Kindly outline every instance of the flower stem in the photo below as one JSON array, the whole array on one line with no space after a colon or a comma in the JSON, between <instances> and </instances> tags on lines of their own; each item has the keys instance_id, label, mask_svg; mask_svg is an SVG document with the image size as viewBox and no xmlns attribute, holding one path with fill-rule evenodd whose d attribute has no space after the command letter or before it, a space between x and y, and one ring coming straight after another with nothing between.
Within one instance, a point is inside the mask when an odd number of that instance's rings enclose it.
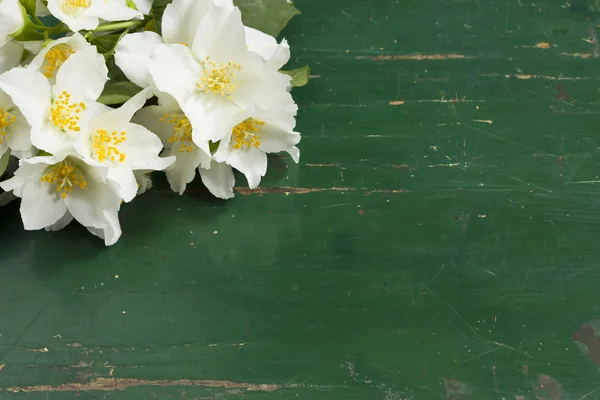
<instances>
[{"instance_id":1,"label":"flower stem","mask_svg":"<svg viewBox=\"0 0 600 400\"><path fill-rule=\"evenodd\" d=\"M132 28L140 26L146 21L143 20L137 20L133 21L129 21L113 23L98 26L94 31L97 32L105 31L109 31Z\"/></svg>"}]
</instances>

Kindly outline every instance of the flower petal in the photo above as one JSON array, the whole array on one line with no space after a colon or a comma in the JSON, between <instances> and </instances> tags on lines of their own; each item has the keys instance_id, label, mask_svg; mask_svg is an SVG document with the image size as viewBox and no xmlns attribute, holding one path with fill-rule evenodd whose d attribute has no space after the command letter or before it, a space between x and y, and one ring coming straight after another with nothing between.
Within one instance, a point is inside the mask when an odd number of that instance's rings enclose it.
<instances>
[{"instance_id":1,"label":"flower petal","mask_svg":"<svg viewBox=\"0 0 600 400\"><path fill-rule=\"evenodd\" d=\"M30 135L31 131L31 126L27 122L25 118L18 109L15 109L10 112L15 116L15 122L7 127L6 143L12 150L21 151L30 151L32 146Z\"/></svg>"},{"instance_id":2,"label":"flower petal","mask_svg":"<svg viewBox=\"0 0 600 400\"><path fill-rule=\"evenodd\" d=\"M51 87L47 80L41 73L27 70L23 68L15 68L0 75L0 89L10 96L15 105L19 108L33 129L39 129L49 119L49 110L51 102Z\"/></svg>"},{"instance_id":3,"label":"flower petal","mask_svg":"<svg viewBox=\"0 0 600 400\"><path fill-rule=\"evenodd\" d=\"M290 149L300 142L300 134L296 132L291 132L280 128L272 124L266 123L265 125L261 126L258 134L260 138L260 144L259 149L266 153L277 153L282 151L286 151Z\"/></svg>"},{"instance_id":4,"label":"flower petal","mask_svg":"<svg viewBox=\"0 0 600 400\"><path fill-rule=\"evenodd\" d=\"M45 230L48 231L57 231L62 229L71 223L73 219L73 216L67 211L65 211L65 214L54 224L46 227Z\"/></svg>"},{"instance_id":5,"label":"flower petal","mask_svg":"<svg viewBox=\"0 0 600 400\"><path fill-rule=\"evenodd\" d=\"M47 7L49 12L55 17L67 25L69 29L75 32L82 30L95 30L99 24L99 19L97 15L89 15L85 13L81 15L76 16L65 13L61 8L58 3L60 0L48 0L48 4Z\"/></svg>"},{"instance_id":6,"label":"flower petal","mask_svg":"<svg viewBox=\"0 0 600 400\"><path fill-rule=\"evenodd\" d=\"M2 0L0 3L0 38L16 33L24 27L25 20L19 0Z\"/></svg>"},{"instance_id":7,"label":"flower petal","mask_svg":"<svg viewBox=\"0 0 600 400\"><path fill-rule=\"evenodd\" d=\"M143 19L143 14L139 11L129 7L117 0L101 0L99 1L93 1L90 8L86 10L85 15L92 15L100 18L106 21L126 21L134 19Z\"/></svg>"},{"instance_id":8,"label":"flower petal","mask_svg":"<svg viewBox=\"0 0 600 400\"><path fill-rule=\"evenodd\" d=\"M30 180L26 183L22 193L22 198L20 210L25 230L38 230L54 224L63 217L66 211L65 205L61 198L56 193L52 186L42 182L40 179L46 166L43 164L39 164L39 178Z\"/></svg>"},{"instance_id":9,"label":"flower petal","mask_svg":"<svg viewBox=\"0 0 600 400\"><path fill-rule=\"evenodd\" d=\"M290 149L287 151L288 153L296 164L299 163L300 155L300 151L295 145L294 147Z\"/></svg>"},{"instance_id":10,"label":"flower petal","mask_svg":"<svg viewBox=\"0 0 600 400\"><path fill-rule=\"evenodd\" d=\"M152 7L153 0L133 0L136 7L141 13L145 15L149 15Z\"/></svg>"},{"instance_id":11,"label":"flower petal","mask_svg":"<svg viewBox=\"0 0 600 400\"><path fill-rule=\"evenodd\" d=\"M131 123L126 126L127 138L119 147L120 151L127 156L125 162L132 170L163 170L175 162L175 157L168 157L162 158L158 156L163 148L161 140L157 136L141 125Z\"/></svg>"},{"instance_id":12,"label":"flower petal","mask_svg":"<svg viewBox=\"0 0 600 400\"><path fill-rule=\"evenodd\" d=\"M175 44L184 44L190 47L195 39L199 23L202 19L214 6L213 0L175 0L167 6L164 12L162 20L162 32L165 42Z\"/></svg>"},{"instance_id":13,"label":"flower petal","mask_svg":"<svg viewBox=\"0 0 600 400\"><path fill-rule=\"evenodd\" d=\"M129 166L125 164L118 164L108 169L108 179L112 180L118 185L119 189L119 195L123 200L125 202L130 202L136 195L138 190L137 183L135 176L133 172Z\"/></svg>"},{"instance_id":14,"label":"flower petal","mask_svg":"<svg viewBox=\"0 0 600 400\"><path fill-rule=\"evenodd\" d=\"M194 145L191 152L180 152L176 149L171 149L167 151L165 155L176 155L176 161L171 167L165 171L171 189L181 195L185 191L187 184L191 182L194 179L198 166L204 163L210 162L210 156L209 156Z\"/></svg>"},{"instance_id":15,"label":"flower petal","mask_svg":"<svg viewBox=\"0 0 600 400\"><path fill-rule=\"evenodd\" d=\"M209 169L198 168L199 170L202 181L212 194L217 197L223 199L228 199L234 197L233 188L235 184L235 179L232 168L228 164L212 161Z\"/></svg>"},{"instance_id":16,"label":"flower petal","mask_svg":"<svg viewBox=\"0 0 600 400\"><path fill-rule=\"evenodd\" d=\"M56 83L53 88L54 96L58 96L61 92L66 91L75 99L79 101L95 101L101 94L108 79L108 70L103 56L99 54L95 46L91 46L83 49L72 55L66 60L59 70L56 77Z\"/></svg>"},{"instance_id":17,"label":"flower petal","mask_svg":"<svg viewBox=\"0 0 600 400\"><path fill-rule=\"evenodd\" d=\"M189 48L182 45L175 45L164 44L156 46L148 63L148 69L152 80L159 91L164 92L174 97L176 101L181 104L197 92L196 84L201 75L202 70L199 62L195 60Z\"/></svg>"},{"instance_id":18,"label":"flower petal","mask_svg":"<svg viewBox=\"0 0 600 400\"><path fill-rule=\"evenodd\" d=\"M250 188L253 189L258 186L267 169L267 157L265 153L253 147L232 151L228 160L229 164L244 174L248 182Z\"/></svg>"},{"instance_id":19,"label":"flower petal","mask_svg":"<svg viewBox=\"0 0 600 400\"><path fill-rule=\"evenodd\" d=\"M24 49L24 45L7 38L0 41L0 73L7 71L19 65L20 64Z\"/></svg>"},{"instance_id":20,"label":"flower petal","mask_svg":"<svg viewBox=\"0 0 600 400\"><path fill-rule=\"evenodd\" d=\"M163 117L168 114L170 114L173 110L169 108L160 106L149 106L143 108L136 113L132 119L132 122L142 125L160 138L164 147L169 148L172 144L167 140L174 135L173 124L168 123Z\"/></svg>"},{"instance_id":21,"label":"flower petal","mask_svg":"<svg viewBox=\"0 0 600 400\"><path fill-rule=\"evenodd\" d=\"M46 56L50 50L54 47L58 45L66 45L71 50L75 52L79 51L85 48L90 47L90 45L80 33L74 33L73 35L57 39L52 41L44 46L28 65L27 68L33 70L39 71L43 65L46 60Z\"/></svg>"},{"instance_id":22,"label":"flower petal","mask_svg":"<svg viewBox=\"0 0 600 400\"><path fill-rule=\"evenodd\" d=\"M200 21L192 47L192 51L198 59L203 60L207 57L218 63L240 62L246 59L247 53L245 34L240 11L237 7L225 6L220 7L215 7Z\"/></svg>"},{"instance_id":23,"label":"flower petal","mask_svg":"<svg viewBox=\"0 0 600 400\"><path fill-rule=\"evenodd\" d=\"M113 211L104 211L105 225L101 228L87 227L88 231L98 237L104 239L106 246L110 246L115 244L121 236L122 232L119 221L118 217L118 213Z\"/></svg>"},{"instance_id":24,"label":"flower petal","mask_svg":"<svg viewBox=\"0 0 600 400\"><path fill-rule=\"evenodd\" d=\"M275 70L278 70L286 64L290 57L290 53L289 46L286 40L282 40L281 44L278 44L275 38L256 29L248 27L244 27L246 36L246 43L249 50L258 54L266 61L269 66Z\"/></svg>"},{"instance_id":25,"label":"flower petal","mask_svg":"<svg viewBox=\"0 0 600 400\"><path fill-rule=\"evenodd\" d=\"M147 63L155 47L160 44L164 43L162 38L157 33L150 31L142 32L125 35L118 43L116 47L114 56L116 65L120 68L128 79L135 84L143 88L148 87L150 78L147 66Z\"/></svg>"}]
</instances>

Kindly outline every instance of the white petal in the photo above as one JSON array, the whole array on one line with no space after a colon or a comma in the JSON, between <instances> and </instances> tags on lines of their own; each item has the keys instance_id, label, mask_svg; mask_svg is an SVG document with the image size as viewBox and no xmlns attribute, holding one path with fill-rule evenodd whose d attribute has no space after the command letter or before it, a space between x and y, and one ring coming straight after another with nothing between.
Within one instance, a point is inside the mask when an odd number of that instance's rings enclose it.
<instances>
[{"instance_id":1,"label":"white petal","mask_svg":"<svg viewBox=\"0 0 600 400\"><path fill-rule=\"evenodd\" d=\"M246 42L248 49L260 55L272 69L278 70L287 63L290 57L290 51L286 39L282 40L281 44L278 44L275 38L260 31L254 28L244 27L246 36Z\"/></svg>"},{"instance_id":2,"label":"white petal","mask_svg":"<svg viewBox=\"0 0 600 400\"><path fill-rule=\"evenodd\" d=\"M149 15L152 7L153 0L133 0L136 7L141 13L145 15Z\"/></svg>"},{"instance_id":3,"label":"white petal","mask_svg":"<svg viewBox=\"0 0 600 400\"><path fill-rule=\"evenodd\" d=\"M258 186L267 169L267 157L265 153L253 147L232 151L228 160L229 164L244 174L248 182L250 188L253 189Z\"/></svg>"},{"instance_id":4,"label":"white petal","mask_svg":"<svg viewBox=\"0 0 600 400\"><path fill-rule=\"evenodd\" d=\"M72 50L76 52L85 48L90 47L90 45L81 34L75 32L75 34L52 41L44 46L26 68L34 70L40 70L40 69L44 63L47 54L49 50L58 45L64 44L68 46Z\"/></svg>"},{"instance_id":5,"label":"white petal","mask_svg":"<svg viewBox=\"0 0 600 400\"><path fill-rule=\"evenodd\" d=\"M10 112L15 116L15 122L7 127L6 144L13 150L20 151L29 151L32 146L30 135L31 133L31 128L22 114L18 109L15 109Z\"/></svg>"},{"instance_id":6,"label":"white petal","mask_svg":"<svg viewBox=\"0 0 600 400\"><path fill-rule=\"evenodd\" d=\"M289 77L275 71L264 63L260 61L251 60L246 62L236 76L240 83L236 85L236 89L231 95L234 102L242 107L247 107L249 103L265 109L270 109L277 106L283 95L287 93L286 86L289 81Z\"/></svg>"},{"instance_id":7,"label":"white petal","mask_svg":"<svg viewBox=\"0 0 600 400\"><path fill-rule=\"evenodd\" d=\"M63 217L66 211L65 205L61 198L56 193L53 186L44 183L37 179L33 179L26 183L22 194L22 198L20 210L25 230L38 230L54 224ZM42 175L40 170L39 178ZM45 165L39 165L43 168Z\"/></svg>"},{"instance_id":8,"label":"white petal","mask_svg":"<svg viewBox=\"0 0 600 400\"><path fill-rule=\"evenodd\" d=\"M0 3L0 38L16 33L23 28L25 21L22 9L19 0L2 0Z\"/></svg>"},{"instance_id":9,"label":"white petal","mask_svg":"<svg viewBox=\"0 0 600 400\"><path fill-rule=\"evenodd\" d=\"M126 125L130 122L133 116L145 103L152 95L150 89L144 89L131 98L120 107L116 109L109 109L109 111L94 118L90 123L90 128L93 132L98 129L104 129L108 131L118 130L119 131L124 130Z\"/></svg>"},{"instance_id":10,"label":"white petal","mask_svg":"<svg viewBox=\"0 0 600 400\"><path fill-rule=\"evenodd\" d=\"M135 84L143 88L148 87L150 78L148 72L147 63L155 47L163 42L162 38L154 32L146 31L125 35L119 42L116 47L114 56L116 65L120 68L128 79Z\"/></svg>"},{"instance_id":11,"label":"white petal","mask_svg":"<svg viewBox=\"0 0 600 400\"><path fill-rule=\"evenodd\" d=\"M73 218L73 216L67 211L65 211L65 213L55 224L45 227L46 231L57 231L62 229L72 222Z\"/></svg>"},{"instance_id":12,"label":"white petal","mask_svg":"<svg viewBox=\"0 0 600 400\"><path fill-rule=\"evenodd\" d=\"M290 149L287 151L290 156L291 156L293 160L296 164L299 163L300 155L300 151L295 145L294 147Z\"/></svg>"},{"instance_id":13,"label":"white petal","mask_svg":"<svg viewBox=\"0 0 600 400\"><path fill-rule=\"evenodd\" d=\"M87 227L88 231L93 234L100 238L104 239L106 246L110 246L115 244L118 240L122 233L120 225L118 218L118 213L113 211L105 211L103 213L105 222L102 228Z\"/></svg>"},{"instance_id":14,"label":"white petal","mask_svg":"<svg viewBox=\"0 0 600 400\"><path fill-rule=\"evenodd\" d=\"M181 104L197 92L196 84L200 78L202 71L200 64L193 56L189 49L182 45L171 45L163 44L157 46L153 52L150 60L148 63L148 69L151 77L157 89L174 97L177 102Z\"/></svg>"},{"instance_id":15,"label":"white petal","mask_svg":"<svg viewBox=\"0 0 600 400\"><path fill-rule=\"evenodd\" d=\"M299 133L282 130L275 126L267 123L263 126L261 126L259 131L260 143L259 149L266 153L277 153L283 151L287 151L300 142L300 135Z\"/></svg>"},{"instance_id":16,"label":"white petal","mask_svg":"<svg viewBox=\"0 0 600 400\"><path fill-rule=\"evenodd\" d=\"M40 0L36 0L36 15L40 17L51 15L46 5Z\"/></svg>"},{"instance_id":17,"label":"white petal","mask_svg":"<svg viewBox=\"0 0 600 400\"><path fill-rule=\"evenodd\" d=\"M23 54L24 47L23 44L14 41L10 39L0 40L0 73L10 70L10 69L19 65L21 61Z\"/></svg>"},{"instance_id":18,"label":"white petal","mask_svg":"<svg viewBox=\"0 0 600 400\"><path fill-rule=\"evenodd\" d=\"M184 192L188 183L189 183L194 179L198 166L204 163L210 162L210 157L198 148L194 146L192 152L180 152L176 149L168 150L165 155L176 155L176 160L172 167L166 170L166 175L169 183L172 190L180 194Z\"/></svg>"},{"instance_id":19,"label":"white petal","mask_svg":"<svg viewBox=\"0 0 600 400\"><path fill-rule=\"evenodd\" d=\"M199 23L202 19L214 5L213 0L175 0L167 6L164 12L162 20L162 33L164 38L167 43L178 44L183 44L191 46L195 38Z\"/></svg>"},{"instance_id":20,"label":"white petal","mask_svg":"<svg viewBox=\"0 0 600 400\"><path fill-rule=\"evenodd\" d=\"M235 184L235 179L232 168L225 163L219 163L213 160L211 163L210 169L199 168L199 170L202 181L212 194L217 197L223 199L228 199L234 197L233 188Z\"/></svg>"},{"instance_id":21,"label":"white petal","mask_svg":"<svg viewBox=\"0 0 600 400\"><path fill-rule=\"evenodd\" d=\"M137 183L136 179L131 169L128 165L124 164L117 164L116 166L109 168L108 178L116 183L119 187L119 196L126 202L130 202L136 195L138 190Z\"/></svg>"},{"instance_id":22,"label":"white petal","mask_svg":"<svg viewBox=\"0 0 600 400\"><path fill-rule=\"evenodd\" d=\"M194 42L193 41L192 50L194 54L198 59L203 60L207 57L218 63L240 62L246 59L247 55L244 27L241 20L241 15L240 10L236 7L225 6L214 8L200 21Z\"/></svg>"},{"instance_id":23,"label":"white petal","mask_svg":"<svg viewBox=\"0 0 600 400\"><path fill-rule=\"evenodd\" d=\"M171 114L173 110L169 108L160 106L149 106L143 108L136 113L132 119L132 122L139 124L145 127L160 138L164 147L171 147L171 143L168 142L169 138L173 136L174 132L174 126L162 118L167 114ZM176 114L182 114L181 109L177 112L173 112Z\"/></svg>"},{"instance_id":24,"label":"white petal","mask_svg":"<svg viewBox=\"0 0 600 400\"><path fill-rule=\"evenodd\" d=\"M67 25L69 29L75 32L82 30L92 30L96 29L99 23L98 15L89 15L85 13L75 16L65 13L59 6L58 2L63 0L48 0L48 10L53 16Z\"/></svg>"},{"instance_id":25,"label":"white petal","mask_svg":"<svg viewBox=\"0 0 600 400\"><path fill-rule=\"evenodd\" d=\"M47 80L41 73L27 70L23 68L15 68L0 75L0 89L10 96L15 104L21 111L31 126L38 129L48 120L51 101L51 90L50 85Z\"/></svg>"},{"instance_id":26,"label":"white petal","mask_svg":"<svg viewBox=\"0 0 600 400\"><path fill-rule=\"evenodd\" d=\"M106 21L125 21L135 19L143 19L143 15L142 13L127 6L122 2L114 0L94 0L90 8L87 10L85 14L96 16Z\"/></svg>"},{"instance_id":27,"label":"white petal","mask_svg":"<svg viewBox=\"0 0 600 400\"><path fill-rule=\"evenodd\" d=\"M174 157L161 158L158 155L163 149L162 143L158 137L147 129L140 125L134 124L129 124L126 126L127 138L118 148L126 155L125 163L133 170L163 170L171 165L175 161Z\"/></svg>"},{"instance_id":28,"label":"white petal","mask_svg":"<svg viewBox=\"0 0 600 400\"><path fill-rule=\"evenodd\" d=\"M53 89L54 96L58 96L61 92L65 91L71 94L72 98L83 102L95 101L100 95L108 78L108 70L106 66L104 58L93 45L77 52L69 57L64 63L59 70L56 77L56 83Z\"/></svg>"},{"instance_id":29,"label":"white petal","mask_svg":"<svg viewBox=\"0 0 600 400\"><path fill-rule=\"evenodd\" d=\"M152 184L151 174L146 172L147 171L135 171L134 174L135 175L138 186L138 190L137 195L140 195L151 189L153 185Z\"/></svg>"}]
</instances>

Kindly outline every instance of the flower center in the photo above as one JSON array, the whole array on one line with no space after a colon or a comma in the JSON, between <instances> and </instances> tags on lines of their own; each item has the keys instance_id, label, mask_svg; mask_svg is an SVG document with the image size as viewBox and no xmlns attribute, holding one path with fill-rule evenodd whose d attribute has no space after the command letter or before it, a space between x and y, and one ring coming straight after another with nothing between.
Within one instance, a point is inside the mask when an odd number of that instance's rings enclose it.
<instances>
[{"instance_id":1,"label":"flower center","mask_svg":"<svg viewBox=\"0 0 600 400\"><path fill-rule=\"evenodd\" d=\"M107 159L113 162L125 162L126 154L120 151L117 146L124 142L127 138L127 134L126 131L108 133L105 129L102 129L97 130L92 139L93 154L99 162L105 162Z\"/></svg>"},{"instance_id":2,"label":"flower center","mask_svg":"<svg viewBox=\"0 0 600 400\"><path fill-rule=\"evenodd\" d=\"M41 71L46 78L54 78L58 70L67 59L76 52L72 48L65 44L58 44L49 49L45 56L42 64Z\"/></svg>"},{"instance_id":3,"label":"flower center","mask_svg":"<svg viewBox=\"0 0 600 400\"><path fill-rule=\"evenodd\" d=\"M202 92L215 94L231 99L231 94L237 89L231 80L235 77L235 73L241 69L241 65L239 64L230 62L226 64L222 63L217 64L208 57L206 57L206 60L201 62L203 73L199 81L196 85Z\"/></svg>"},{"instance_id":4,"label":"flower center","mask_svg":"<svg viewBox=\"0 0 600 400\"><path fill-rule=\"evenodd\" d=\"M263 126L265 122L257 119L249 118L234 127L232 131L232 144L234 149L238 150L245 146L248 148L253 147L258 148L260 145L260 139L257 133L259 129L258 130L258 126Z\"/></svg>"},{"instance_id":5,"label":"flower center","mask_svg":"<svg viewBox=\"0 0 600 400\"><path fill-rule=\"evenodd\" d=\"M16 119L15 115L9 113L4 111L1 107L0 110L0 144L3 144L7 133L7 128L16 121Z\"/></svg>"},{"instance_id":6,"label":"flower center","mask_svg":"<svg viewBox=\"0 0 600 400\"><path fill-rule=\"evenodd\" d=\"M90 7L92 0L63 0L59 4L59 6L63 12L67 14L72 16L76 16L80 14Z\"/></svg>"},{"instance_id":7,"label":"flower center","mask_svg":"<svg viewBox=\"0 0 600 400\"><path fill-rule=\"evenodd\" d=\"M81 130L79 123L80 118L79 115L82 111L86 109L86 104L82 102L78 103L71 103L70 99L71 95L64 90L53 103L53 105L50 110L50 119L56 127L64 131L67 130L71 130L77 132Z\"/></svg>"},{"instance_id":8,"label":"flower center","mask_svg":"<svg viewBox=\"0 0 600 400\"><path fill-rule=\"evenodd\" d=\"M165 122L173 125L173 135L168 138L168 142L172 144L178 142L179 142L179 152L192 152L193 148L192 131L192 127L188 118L183 114L165 114L160 120L161 122Z\"/></svg>"},{"instance_id":9,"label":"flower center","mask_svg":"<svg viewBox=\"0 0 600 400\"><path fill-rule=\"evenodd\" d=\"M68 161L64 161L49 167L41 178L41 181L50 185L54 184L56 187L56 192L60 193L60 196L64 199L72 192L74 188L78 187L82 190L86 188L87 184L85 177L77 166Z\"/></svg>"}]
</instances>

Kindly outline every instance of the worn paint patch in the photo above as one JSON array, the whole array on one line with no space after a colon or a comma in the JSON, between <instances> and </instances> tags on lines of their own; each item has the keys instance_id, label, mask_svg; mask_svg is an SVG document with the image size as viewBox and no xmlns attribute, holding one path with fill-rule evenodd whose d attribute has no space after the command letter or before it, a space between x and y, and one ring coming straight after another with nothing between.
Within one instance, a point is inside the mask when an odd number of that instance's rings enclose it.
<instances>
[{"instance_id":1,"label":"worn paint patch","mask_svg":"<svg viewBox=\"0 0 600 400\"><path fill-rule=\"evenodd\" d=\"M466 400L470 399L470 388L466 384L462 383L450 378L443 378L442 381L443 386L446 400Z\"/></svg>"},{"instance_id":2,"label":"worn paint patch","mask_svg":"<svg viewBox=\"0 0 600 400\"><path fill-rule=\"evenodd\" d=\"M248 391L274 392L282 387L274 384L255 384L229 381L215 380L190 380L186 379L176 380L161 380L125 379L99 378L87 383L70 383L53 386L54 385L42 385L22 387L10 387L3 390L16 393L21 392L29 393L32 392L60 392L83 391L122 391L131 387L144 386L150 386L171 387L180 386L185 387L192 386L215 387L230 389L244 389Z\"/></svg>"},{"instance_id":3,"label":"worn paint patch","mask_svg":"<svg viewBox=\"0 0 600 400\"><path fill-rule=\"evenodd\" d=\"M598 337L597 332L592 325L595 323L585 323L574 333L573 338L575 342L585 355L587 357L596 364L600 364L600 337Z\"/></svg>"},{"instance_id":4,"label":"worn paint patch","mask_svg":"<svg viewBox=\"0 0 600 400\"><path fill-rule=\"evenodd\" d=\"M557 381L548 375L540 374L538 378L538 383L535 389L536 395L537 400L560 400L562 391L561 386Z\"/></svg>"},{"instance_id":5,"label":"worn paint patch","mask_svg":"<svg viewBox=\"0 0 600 400\"><path fill-rule=\"evenodd\" d=\"M403 189L379 189L357 188L342 187L320 188L309 188L287 187L275 187L271 188L258 188L254 189L244 188L233 188L238 193L244 195L252 195L273 194L282 193L287 195L294 194L305 194L319 192L341 192L364 191L368 193L407 193L411 190Z\"/></svg>"},{"instance_id":6,"label":"worn paint patch","mask_svg":"<svg viewBox=\"0 0 600 400\"><path fill-rule=\"evenodd\" d=\"M535 48L542 49L548 49L552 48L552 47L551 43L547 42L540 42L535 45Z\"/></svg>"}]
</instances>

